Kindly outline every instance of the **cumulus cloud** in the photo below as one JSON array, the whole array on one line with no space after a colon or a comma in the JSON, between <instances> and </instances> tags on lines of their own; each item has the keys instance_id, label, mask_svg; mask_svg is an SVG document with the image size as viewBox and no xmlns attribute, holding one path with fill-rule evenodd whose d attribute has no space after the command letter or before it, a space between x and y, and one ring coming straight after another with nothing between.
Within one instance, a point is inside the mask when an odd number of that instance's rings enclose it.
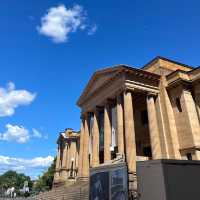
<instances>
[{"instance_id":1,"label":"cumulus cloud","mask_svg":"<svg viewBox=\"0 0 200 200\"><path fill-rule=\"evenodd\" d=\"M21 173L24 173L32 177L33 178L37 177L40 173L47 169L53 161L55 159L51 156L43 157L36 157L31 159L27 159L11 157L0 155L0 174L1 174L9 170L14 170Z\"/></svg>"},{"instance_id":2,"label":"cumulus cloud","mask_svg":"<svg viewBox=\"0 0 200 200\"><path fill-rule=\"evenodd\" d=\"M30 138L30 134L28 130L22 126L13 125L9 124L7 124L6 127L7 130L3 133L0 133L0 140L9 141L14 141L18 143L26 143Z\"/></svg>"},{"instance_id":3,"label":"cumulus cloud","mask_svg":"<svg viewBox=\"0 0 200 200\"><path fill-rule=\"evenodd\" d=\"M69 39L69 34L77 31L78 30L83 30L90 31L86 29L91 26L87 23L88 20L87 13L82 6L78 5L76 5L71 8L66 8L63 4L55 7L51 7L47 12L41 19L41 26L37 27L38 32L46 36L50 37L53 41L57 43L65 42ZM93 34L96 30L97 29L93 29Z\"/></svg>"},{"instance_id":4,"label":"cumulus cloud","mask_svg":"<svg viewBox=\"0 0 200 200\"><path fill-rule=\"evenodd\" d=\"M10 116L14 114L15 113L15 109L19 106L26 105L28 105L35 99L36 95L35 93L32 93L26 90L17 90L15 89L15 85L13 82L9 82L6 88L0 87L0 117Z\"/></svg>"},{"instance_id":5,"label":"cumulus cloud","mask_svg":"<svg viewBox=\"0 0 200 200\"><path fill-rule=\"evenodd\" d=\"M6 127L6 131L4 133L0 133L0 140L11 142L15 142L23 144L24 143L28 142L30 138L39 138L39 139L43 137L43 136L37 129L33 128L32 131L32 132L25 128L26 127L15 125L7 124ZM46 139L46 136L44 136L44 139Z\"/></svg>"}]
</instances>

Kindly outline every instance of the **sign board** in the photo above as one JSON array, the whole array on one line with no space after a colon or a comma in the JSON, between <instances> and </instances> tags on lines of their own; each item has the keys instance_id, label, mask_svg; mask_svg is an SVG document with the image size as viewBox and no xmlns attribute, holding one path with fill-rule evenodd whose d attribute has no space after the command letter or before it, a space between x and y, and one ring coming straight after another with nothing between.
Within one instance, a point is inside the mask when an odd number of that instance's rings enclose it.
<instances>
[{"instance_id":1,"label":"sign board","mask_svg":"<svg viewBox=\"0 0 200 200\"><path fill-rule=\"evenodd\" d=\"M125 163L121 163L117 164L105 165L91 169L90 174L90 200L128 200L128 196L127 167Z\"/></svg>"}]
</instances>

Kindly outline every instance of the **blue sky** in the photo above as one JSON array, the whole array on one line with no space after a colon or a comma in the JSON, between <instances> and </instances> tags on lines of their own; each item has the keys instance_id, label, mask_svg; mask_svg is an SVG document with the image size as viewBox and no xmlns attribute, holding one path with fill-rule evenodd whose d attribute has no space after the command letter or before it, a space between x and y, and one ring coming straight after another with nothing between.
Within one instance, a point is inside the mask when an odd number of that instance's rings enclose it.
<instances>
[{"instance_id":1,"label":"blue sky","mask_svg":"<svg viewBox=\"0 0 200 200\"><path fill-rule=\"evenodd\" d=\"M1 2L0 11L0 27L1 32L0 43L0 120L0 174L7 169L17 169L35 177L48 166L56 152L56 141L59 132L68 127L78 130L80 125L80 109L75 105L78 98L90 77L95 70L105 67L123 63L136 67L140 67L158 55L166 57L194 66L200 65L199 55L200 49L200 2L196 0L171 0L167 1L161 0L131 0L105 1L79 0L75 1L69 0L58 1L54 0L33 1L21 0L7 0Z\"/></svg>"}]
</instances>

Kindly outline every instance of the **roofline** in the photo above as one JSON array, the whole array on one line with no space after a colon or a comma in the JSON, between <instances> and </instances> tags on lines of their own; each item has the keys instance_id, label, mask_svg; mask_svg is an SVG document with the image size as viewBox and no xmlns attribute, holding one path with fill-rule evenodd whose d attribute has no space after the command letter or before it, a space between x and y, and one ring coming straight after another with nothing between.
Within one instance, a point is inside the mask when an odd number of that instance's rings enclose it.
<instances>
[{"instance_id":1,"label":"roofline","mask_svg":"<svg viewBox=\"0 0 200 200\"><path fill-rule=\"evenodd\" d=\"M177 61L171 60L171 59L160 56L158 56L156 57L143 66L141 69L145 69L148 68L149 65L154 62L158 60L158 59L162 59L162 60L166 61L179 65L192 69L192 70L196 68L193 67L188 65Z\"/></svg>"}]
</instances>

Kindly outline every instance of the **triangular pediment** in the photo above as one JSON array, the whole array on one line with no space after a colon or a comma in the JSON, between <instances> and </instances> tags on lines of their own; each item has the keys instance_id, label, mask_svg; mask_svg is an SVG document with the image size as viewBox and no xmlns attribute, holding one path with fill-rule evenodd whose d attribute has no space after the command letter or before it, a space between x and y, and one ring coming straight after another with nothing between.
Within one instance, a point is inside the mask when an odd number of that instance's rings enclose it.
<instances>
[{"instance_id":1,"label":"triangular pediment","mask_svg":"<svg viewBox=\"0 0 200 200\"><path fill-rule=\"evenodd\" d=\"M118 66L110 68L105 68L107 69L100 70L94 73L87 85L79 99L77 103L79 106L83 100L92 94L97 90L103 86L104 84L121 71L124 67L121 65Z\"/></svg>"},{"instance_id":2,"label":"triangular pediment","mask_svg":"<svg viewBox=\"0 0 200 200\"><path fill-rule=\"evenodd\" d=\"M88 94L92 93L99 88L107 81L111 78L116 74L116 71L111 71L113 72L109 72L98 75L93 81Z\"/></svg>"}]
</instances>

